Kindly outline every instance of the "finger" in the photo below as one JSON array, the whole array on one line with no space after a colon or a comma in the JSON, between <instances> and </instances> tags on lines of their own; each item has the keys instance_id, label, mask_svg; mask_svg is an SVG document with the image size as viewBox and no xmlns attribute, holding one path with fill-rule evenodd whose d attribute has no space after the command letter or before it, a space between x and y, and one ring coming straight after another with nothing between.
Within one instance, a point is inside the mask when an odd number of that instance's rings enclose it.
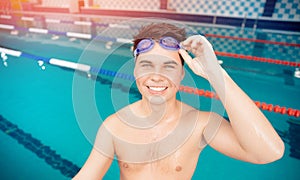
<instances>
[{"instance_id":1,"label":"finger","mask_svg":"<svg viewBox=\"0 0 300 180\"><path fill-rule=\"evenodd\" d=\"M208 41L206 37L202 36L200 36L201 41L204 46L206 45L210 47L212 47L212 44Z\"/></svg>"},{"instance_id":2,"label":"finger","mask_svg":"<svg viewBox=\"0 0 300 180\"><path fill-rule=\"evenodd\" d=\"M192 42L196 37L195 36L191 36L189 37L181 43L183 44L181 45L186 46L190 46L190 45Z\"/></svg>"},{"instance_id":3,"label":"finger","mask_svg":"<svg viewBox=\"0 0 300 180\"><path fill-rule=\"evenodd\" d=\"M188 65L191 64L192 58L185 50L181 49L179 49L179 53L182 57L184 60Z\"/></svg>"},{"instance_id":4,"label":"finger","mask_svg":"<svg viewBox=\"0 0 300 180\"><path fill-rule=\"evenodd\" d=\"M194 39L191 43L191 45L190 45L192 49L198 49L202 44L202 42L200 38L196 38L198 39Z\"/></svg>"},{"instance_id":5,"label":"finger","mask_svg":"<svg viewBox=\"0 0 300 180\"><path fill-rule=\"evenodd\" d=\"M191 46L191 41L188 41L186 40L182 42L181 41L180 46L189 51L190 49L191 51L190 44Z\"/></svg>"},{"instance_id":6,"label":"finger","mask_svg":"<svg viewBox=\"0 0 300 180\"><path fill-rule=\"evenodd\" d=\"M181 44L186 50L191 51L197 51L197 50L202 43L203 45L203 40L201 35L193 35L195 36L191 36L186 39L186 40L181 43Z\"/></svg>"},{"instance_id":7,"label":"finger","mask_svg":"<svg viewBox=\"0 0 300 180\"><path fill-rule=\"evenodd\" d=\"M185 46L181 45L182 49L186 50L187 51L191 51L193 49L189 46Z\"/></svg>"}]
</instances>

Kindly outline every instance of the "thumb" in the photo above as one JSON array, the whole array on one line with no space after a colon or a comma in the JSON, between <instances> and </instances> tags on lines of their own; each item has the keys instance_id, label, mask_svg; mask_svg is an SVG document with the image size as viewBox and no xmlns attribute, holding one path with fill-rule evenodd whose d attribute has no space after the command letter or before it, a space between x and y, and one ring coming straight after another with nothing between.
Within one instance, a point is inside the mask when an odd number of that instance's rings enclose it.
<instances>
[{"instance_id":1,"label":"thumb","mask_svg":"<svg viewBox=\"0 0 300 180\"><path fill-rule=\"evenodd\" d=\"M207 76L205 72L204 71L203 66L200 62L200 60L196 58L192 59L192 57L184 50L180 49L179 52L182 57L187 64L194 73L206 79L207 79Z\"/></svg>"},{"instance_id":2,"label":"thumb","mask_svg":"<svg viewBox=\"0 0 300 180\"><path fill-rule=\"evenodd\" d=\"M179 53L187 64L190 65L192 61L192 57L184 50L183 49L179 49Z\"/></svg>"}]
</instances>

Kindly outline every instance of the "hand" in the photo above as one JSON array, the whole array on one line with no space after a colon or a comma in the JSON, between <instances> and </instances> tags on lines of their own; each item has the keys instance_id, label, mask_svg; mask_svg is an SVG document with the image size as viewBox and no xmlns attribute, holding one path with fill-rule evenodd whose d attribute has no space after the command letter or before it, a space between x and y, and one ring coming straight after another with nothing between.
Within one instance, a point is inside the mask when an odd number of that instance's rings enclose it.
<instances>
[{"instance_id":1,"label":"hand","mask_svg":"<svg viewBox=\"0 0 300 180\"><path fill-rule=\"evenodd\" d=\"M210 73L220 69L221 67L218 63L217 58L215 54L211 44L210 43L204 36L199 35L195 35L186 39L185 41L181 42L181 44L185 49L189 51L195 55L195 58L192 58L185 50L181 49L179 51L185 61L194 73L207 79Z\"/></svg>"}]
</instances>

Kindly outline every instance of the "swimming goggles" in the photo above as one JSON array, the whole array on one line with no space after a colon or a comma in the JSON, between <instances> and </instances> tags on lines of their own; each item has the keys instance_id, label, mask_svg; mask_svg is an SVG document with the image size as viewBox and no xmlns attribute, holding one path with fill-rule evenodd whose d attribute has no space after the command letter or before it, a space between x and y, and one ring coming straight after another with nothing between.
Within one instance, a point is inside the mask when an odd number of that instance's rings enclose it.
<instances>
[{"instance_id":1,"label":"swimming goggles","mask_svg":"<svg viewBox=\"0 0 300 180\"><path fill-rule=\"evenodd\" d=\"M142 39L137 45L137 47L134 52L134 57L136 58L140 53L144 53L150 51L154 46L155 42L156 41L150 38L145 38L147 39ZM176 51L177 50L181 48L180 44L179 43L175 38L171 37L163 37L159 39L159 45L165 49L170 50Z\"/></svg>"}]
</instances>

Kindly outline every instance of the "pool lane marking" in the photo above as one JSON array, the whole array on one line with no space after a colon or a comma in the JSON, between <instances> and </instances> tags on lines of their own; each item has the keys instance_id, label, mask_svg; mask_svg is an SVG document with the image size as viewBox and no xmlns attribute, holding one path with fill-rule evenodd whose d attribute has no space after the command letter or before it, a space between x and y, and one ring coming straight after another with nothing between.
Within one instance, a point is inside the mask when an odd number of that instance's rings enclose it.
<instances>
[{"instance_id":1,"label":"pool lane marking","mask_svg":"<svg viewBox=\"0 0 300 180\"><path fill-rule=\"evenodd\" d=\"M109 27L116 28L130 29L132 28L128 25L116 24L108 24Z\"/></svg>"},{"instance_id":2,"label":"pool lane marking","mask_svg":"<svg viewBox=\"0 0 300 180\"><path fill-rule=\"evenodd\" d=\"M9 55L17 57L20 57L22 53L23 52L14 50L1 47L0 48L0 52L2 52Z\"/></svg>"},{"instance_id":3,"label":"pool lane marking","mask_svg":"<svg viewBox=\"0 0 300 180\"><path fill-rule=\"evenodd\" d=\"M12 16L8 15L0 15L0 18L5 19L12 19Z\"/></svg>"},{"instance_id":4,"label":"pool lane marking","mask_svg":"<svg viewBox=\"0 0 300 180\"><path fill-rule=\"evenodd\" d=\"M116 42L122 43L131 44L133 43L133 40L131 39L120 38L116 38Z\"/></svg>"},{"instance_id":5,"label":"pool lane marking","mask_svg":"<svg viewBox=\"0 0 300 180\"><path fill-rule=\"evenodd\" d=\"M22 145L43 160L54 169L59 170L61 174L69 178L71 178L77 174L80 169L80 167L75 164L71 161L68 160L64 158L49 146L48 146L44 144L38 139L32 136L32 134L26 132L21 129L15 124L14 124L6 119L2 116L0 114L0 130L9 136L18 141L19 144Z\"/></svg>"},{"instance_id":6,"label":"pool lane marking","mask_svg":"<svg viewBox=\"0 0 300 180\"><path fill-rule=\"evenodd\" d=\"M49 61L50 64L68 68L78 70L85 72L90 72L91 66L83 64L76 63L63 60L54 58L51 58Z\"/></svg>"},{"instance_id":7,"label":"pool lane marking","mask_svg":"<svg viewBox=\"0 0 300 180\"><path fill-rule=\"evenodd\" d=\"M34 21L34 18L32 17L27 17L23 16L22 18L21 16L21 20L26 21Z\"/></svg>"},{"instance_id":8,"label":"pool lane marking","mask_svg":"<svg viewBox=\"0 0 300 180\"><path fill-rule=\"evenodd\" d=\"M48 23L60 23L62 21L55 19L48 19L48 18L44 20Z\"/></svg>"},{"instance_id":9,"label":"pool lane marking","mask_svg":"<svg viewBox=\"0 0 300 180\"><path fill-rule=\"evenodd\" d=\"M0 52L13 56L18 57L22 57L36 60L37 61L43 61L50 64L62 67L68 68L85 72L90 72L91 68L91 66L83 64L77 63L72 62L64 60L53 58L47 58L40 56L38 56L23 52L5 48L1 47L0 48Z\"/></svg>"},{"instance_id":10,"label":"pool lane marking","mask_svg":"<svg viewBox=\"0 0 300 180\"><path fill-rule=\"evenodd\" d=\"M0 29L7 29L11 30L15 29L15 26L12 25L0 24Z\"/></svg>"},{"instance_id":11,"label":"pool lane marking","mask_svg":"<svg viewBox=\"0 0 300 180\"><path fill-rule=\"evenodd\" d=\"M86 39L92 39L92 35L90 34L79 33L73 32L66 32L66 36L70 37L74 37Z\"/></svg>"},{"instance_id":12,"label":"pool lane marking","mask_svg":"<svg viewBox=\"0 0 300 180\"><path fill-rule=\"evenodd\" d=\"M48 34L49 31L47 29L33 28L29 28L28 31L31 32L44 34Z\"/></svg>"},{"instance_id":13,"label":"pool lane marking","mask_svg":"<svg viewBox=\"0 0 300 180\"><path fill-rule=\"evenodd\" d=\"M77 25L84 25L91 26L92 24L92 22L86 21L74 21L74 24Z\"/></svg>"}]
</instances>

